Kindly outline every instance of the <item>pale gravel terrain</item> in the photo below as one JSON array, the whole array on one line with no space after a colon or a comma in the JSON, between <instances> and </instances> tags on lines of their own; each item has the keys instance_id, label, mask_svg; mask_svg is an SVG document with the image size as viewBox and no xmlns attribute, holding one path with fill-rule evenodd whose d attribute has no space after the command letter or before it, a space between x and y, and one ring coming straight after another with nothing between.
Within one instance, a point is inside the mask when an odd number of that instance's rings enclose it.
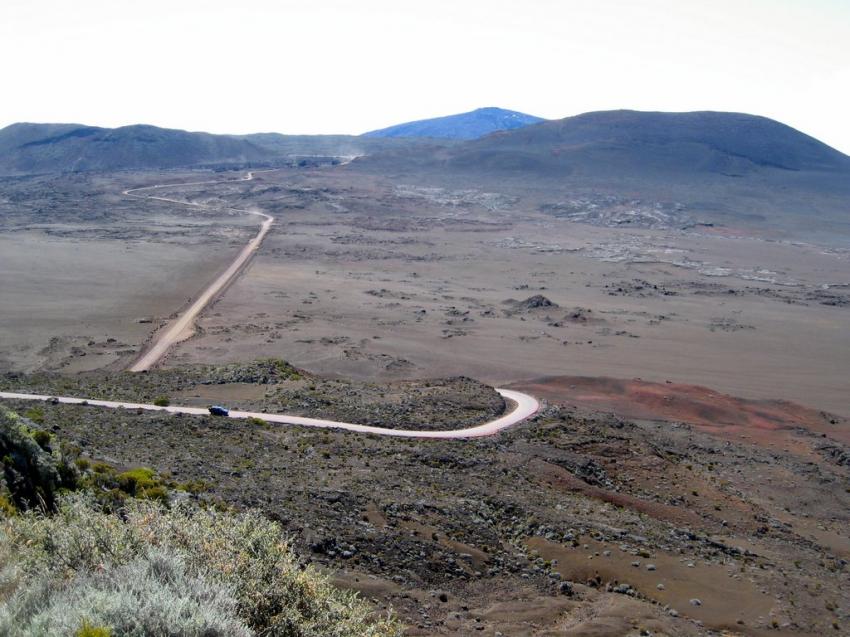
<instances>
[{"instance_id":1,"label":"pale gravel terrain","mask_svg":"<svg viewBox=\"0 0 850 637\"><path fill-rule=\"evenodd\" d=\"M52 368L74 371L110 366L128 357L121 352L134 351L148 336L152 326L185 304L192 295L202 288L233 251L229 245L213 252L202 246L139 242L128 245L115 240L46 238L42 235L17 233L13 236L0 235L0 270L3 274L0 310L0 366L25 370ZM70 351L75 347L86 356L76 356ZM102 267L105 260L109 262L109 268Z\"/></svg>"},{"instance_id":2,"label":"pale gravel terrain","mask_svg":"<svg viewBox=\"0 0 850 637\"><path fill-rule=\"evenodd\" d=\"M201 333L175 350L168 364L228 360L271 354L313 371L367 379L466 374L497 384L548 374L601 375L696 383L745 397L787 399L841 413L849 413L850 339L846 337L850 267L847 252L748 237L707 236L688 231L605 228L561 221L512 204L507 211L480 204L395 196L380 185L356 186L297 175L271 173L259 180L280 187L312 188L307 196L278 210L278 222L252 266L200 320ZM561 307L508 315L507 299L521 300L540 293ZM637 280L670 292L631 289ZM569 318L580 307L583 317Z\"/></svg>"},{"instance_id":3,"label":"pale gravel terrain","mask_svg":"<svg viewBox=\"0 0 850 637\"><path fill-rule=\"evenodd\" d=\"M0 365L8 369L58 369L70 371L130 365L157 326L182 309L209 284L256 231L256 219L231 208L264 210L277 219L253 262L200 319L198 334L169 354L166 365L279 356L311 371L363 379L413 378L465 374L496 384L551 374L607 375L695 383L744 397L783 398L841 413L849 413L850 342L845 327L850 306L850 262L847 251L734 234L734 229L685 230L608 227L570 222L539 211L537 200L471 188L456 191L399 184L335 170L261 172L250 184L238 181L245 173L130 175L50 182L29 199L50 209L49 215L18 207L7 214L0 259L6 277L2 292ZM225 183L169 186L166 196L202 205L193 207L121 196L128 186L221 180ZM539 293L559 306L516 313L506 301L526 299ZM36 185L15 185L28 196ZM60 195L64 208L50 203Z\"/></svg>"},{"instance_id":4,"label":"pale gravel terrain","mask_svg":"<svg viewBox=\"0 0 850 637\"><path fill-rule=\"evenodd\" d=\"M155 327L180 309L225 267L248 239L255 223L242 215L226 212L177 209L171 203L130 199L120 193L127 186L154 182L151 175L122 174L120 183L108 176L88 175L34 178L0 181L0 231L0 370L56 369L70 372L104 368L123 368L134 358ZM157 175L158 179L187 181L198 176L194 173Z\"/></svg>"}]
</instances>

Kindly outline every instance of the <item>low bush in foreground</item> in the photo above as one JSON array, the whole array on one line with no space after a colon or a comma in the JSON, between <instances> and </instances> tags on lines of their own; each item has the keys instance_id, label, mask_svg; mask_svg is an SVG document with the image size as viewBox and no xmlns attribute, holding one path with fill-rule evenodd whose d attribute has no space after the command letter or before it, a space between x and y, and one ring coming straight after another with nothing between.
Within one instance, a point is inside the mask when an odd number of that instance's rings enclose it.
<instances>
[{"instance_id":1,"label":"low bush in foreground","mask_svg":"<svg viewBox=\"0 0 850 637\"><path fill-rule=\"evenodd\" d=\"M76 488L79 476L76 468L59 442L50 433L36 428L33 421L24 418L0 405L0 465L3 481L0 485L0 496L10 501L18 509L29 509L36 508L51 510L55 507L56 496L61 491Z\"/></svg>"},{"instance_id":2,"label":"low bush in foreground","mask_svg":"<svg viewBox=\"0 0 850 637\"><path fill-rule=\"evenodd\" d=\"M277 524L254 512L232 514L181 502L169 509L154 501L130 499L118 514L104 512L89 494L63 496L53 516L31 511L4 519L0 533L0 635L18 636L59 635L211 637L261 635L293 637L394 637L402 633L393 619L372 619L369 607L352 594L335 589L323 575L298 564Z\"/></svg>"}]
</instances>

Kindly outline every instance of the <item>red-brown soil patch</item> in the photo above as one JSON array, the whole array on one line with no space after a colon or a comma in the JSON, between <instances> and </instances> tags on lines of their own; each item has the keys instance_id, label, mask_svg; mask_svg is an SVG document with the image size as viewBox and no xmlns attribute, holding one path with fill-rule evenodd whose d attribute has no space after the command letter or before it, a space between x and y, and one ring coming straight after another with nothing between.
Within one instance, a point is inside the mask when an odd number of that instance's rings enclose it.
<instances>
[{"instance_id":1,"label":"red-brown soil patch","mask_svg":"<svg viewBox=\"0 0 850 637\"><path fill-rule=\"evenodd\" d=\"M679 526L687 526L698 527L704 524L702 518L694 512L677 507L642 499L629 495L608 490L588 484L561 467L538 459L533 459L528 464L529 471L544 483L570 492L574 492L618 506L638 511L656 519L667 521Z\"/></svg>"},{"instance_id":2,"label":"red-brown soil patch","mask_svg":"<svg viewBox=\"0 0 850 637\"><path fill-rule=\"evenodd\" d=\"M684 422L707 432L729 439L742 439L765 446L797 446L792 435L802 429L815 434L822 434L850 445L850 424L847 419L784 400L753 400L726 395L701 386L673 383L657 383L634 379L621 379L602 377L556 376L515 384L514 387L550 401L600 411L614 413L624 418Z\"/></svg>"},{"instance_id":3,"label":"red-brown soil patch","mask_svg":"<svg viewBox=\"0 0 850 637\"><path fill-rule=\"evenodd\" d=\"M582 583L598 575L603 582L626 583L634 588L642 595L663 605L668 605L689 618L701 620L706 626L716 630L730 630L738 634L752 634L746 626L765 625L776 603L774 599L760 591L756 585L733 568L660 551L645 559L624 551L615 543L599 542L591 538L580 538L581 547L575 548L555 543L535 536L527 541L528 547L547 560L553 561L553 567L566 579ZM691 604L692 599L700 600L700 605ZM653 564L653 570L647 570L647 564Z\"/></svg>"}]
</instances>

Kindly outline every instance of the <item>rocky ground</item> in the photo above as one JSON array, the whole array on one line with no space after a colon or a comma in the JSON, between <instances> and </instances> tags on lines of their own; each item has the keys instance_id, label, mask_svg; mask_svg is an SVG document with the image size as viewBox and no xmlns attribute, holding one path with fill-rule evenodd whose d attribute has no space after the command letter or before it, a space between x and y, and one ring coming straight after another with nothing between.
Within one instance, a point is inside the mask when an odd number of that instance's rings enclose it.
<instances>
[{"instance_id":1,"label":"rocky ground","mask_svg":"<svg viewBox=\"0 0 850 637\"><path fill-rule=\"evenodd\" d=\"M426 429L453 429L474 426L495 418L505 412L505 401L493 388L465 377L384 383L368 383L325 378L297 369L278 359L266 359L251 363L220 366L201 365L146 372L142 374L95 372L71 376L50 373L32 374L8 373L0 377L0 388L5 390L112 400L199 406L225 403L229 408L276 413L281 413L391 428Z\"/></svg>"},{"instance_id":2,"label":"rocky ground","mask_svg":"<svg viewBox=\"0 0 850 637\"><path fill-rule=\"evenodd\" d=\"M780 444L766 444L764 436L731 438L686 418L671 423L669 414L630 419L570 405L550 383L548 405L533 419L496 437L465 441L396 440L227 419L3 401L80 448L81 455L122 469L147 465L170 481L196 485L194 497L235 507L257 507L291 531L302 561L322 566L335 575L337 584L359 590L379 611L393 607L408 625L408 635L850 635L848 446L840 438L813 429L812 421L784 430ZM337 417L360 414L376 423L400 422L438 396L427 417L433 423L484 421L501 409L491 390L466 379L387 385L344 383L306 375L279 361L227 367L199 367L127 376L4 376L4 389L205 401L204 389L242 397L239 407L290 409L303 401L303 413ZM347 407L314 406L317 394ZM846 426L844 421L823 414L825 428Z\"/></svg>"}]
</instances>

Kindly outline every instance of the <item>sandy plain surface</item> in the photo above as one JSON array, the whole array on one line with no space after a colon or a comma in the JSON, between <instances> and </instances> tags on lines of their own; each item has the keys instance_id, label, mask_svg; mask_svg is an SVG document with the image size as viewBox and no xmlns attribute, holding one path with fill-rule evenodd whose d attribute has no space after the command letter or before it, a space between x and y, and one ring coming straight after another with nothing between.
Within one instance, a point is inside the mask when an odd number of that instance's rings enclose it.
<instances>
[{"instance_id":1,"label":"sandy plain surface","mask_svg":"<svg viewBox=\"0 0 850 637\"><path fill-rule=\"evenodd\" d=\"M121 175L122 182L108 178L70 177L23 180L2 186L7 196L0 198L3 213L0 234L0 370L52 370L72 372L103 368L123 369L133 358L154 329L183 307L224 269L247 241L256 223L230 213L179 210L164 202L139 202L120 195L121 183L146 181L146 176ZM191 175L167 175L171 179L189 179ZM16 202L25 198L27 205Z\"/></svg>"},{"instance_id":2,"label":"sandy plain surface","mask_svg":"<svg viewBox=\"0 0 850 637\"><path fill-rule=\"evenodd\" d=\"M458 190L396 183L335 170L261 172L255 181L182 186L178 183L218 177L213 174L128 175L41 186L38 196L69 199L67 210L44 216L14 208L0 234L0 267L4 273L0 322L3 368L79 370L130 365L154 330L214 280L255 231L256 217L227 209L254 207L278 219L254 260L200 318L198 334L170 352L165 365L278 357L315 372L362 379L416 378L462 374L497 384L551 375L601 376L692 383L746 398L785 399L844 414L850 413L850 335L846 327L850 301L850 255L842 250L734 234L731 230L611 227L605 216L592 223L576 223L541 212L533 198L470 189ZM177 185L156 193L203 204L205 208L121 197L122 188L169 181ZM538 296L546 297L536 308L522 302Z\"/></svg>"},{"instance_id":3,"label":"sandy plain surface","mask_svg":"<svg viewBox=\"0 0 850 637\"><path fill-rule=\"evenodd\" d=\"M847 321L850 262L846 253L810 245L673 230L612 228L566 222L481 193L453 199L442 193L412 196L390 184L337 181L336 176L264 174L255 193L240 193L234 200L252 199L263 205L263 188L280 187L291 199L276 208L278 221L252 266L202 318L198 336L176 348L166 364L234 360L274 354L315 372L379 379L465 374L494 383L561 374L668 380L698 384L746 398L780 398L846 414L850 365L850 338ZM515 302L542 295L554 305L529 308Z\"/></svg>"}]
</instances>

